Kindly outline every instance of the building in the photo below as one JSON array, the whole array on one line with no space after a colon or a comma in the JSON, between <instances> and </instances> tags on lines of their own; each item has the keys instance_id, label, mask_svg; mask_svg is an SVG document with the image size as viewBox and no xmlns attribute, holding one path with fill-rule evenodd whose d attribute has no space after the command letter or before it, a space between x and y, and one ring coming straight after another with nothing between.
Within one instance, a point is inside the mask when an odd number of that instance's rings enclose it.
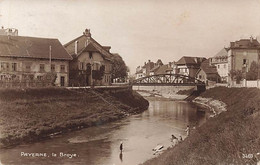
<instances>
[{"instance_id":1,"label":"building","mask_svg":"<svg viewBox=\"0 0 260 165\"><path fill-rule=\"evenodd\" d=\"M163 64L161 60L162 59L158 59L156 63L155 63L150 60L147 61L149 62L145 62L144 65L145 66L138 66L136 69L136 71L135 75L136 79L143 77L150 76L148 75L153 75L157 69L159 69Z\"/></svg>"},{"instance_id":2,"label":"building","mask_svg":"<svg viewBox=\"0 0 260 165\"><path fill-rule=\"evenodd\" d=\"M189 76L195 78L196 76L196 74L200 68L200 64L207 59L203 57L193 57L183 56L182 58L175 63L176 67L176 69L175 73L178 74Z\"/></svg>"},{"instance_id":3,"label":"building","mask_svg":"<svg viewBox=\"0 0 260 165\"><path fill-rule=\"evenodd\" d=\"M2 28L0 30L0 35L11 36L18 36L18 29L12 28L8 28L4 29L3 25Z\"/></svg>"},{"instance_id":4,"label":"building","mask_svg":"<svg viewBox=\"0 0 260 165\"><path fill-rule=\"evenodd\" d=\"M255 39L252 37L249 38L251 39L240 39L239 41L231 42L230 43L230 51L228 51L228 72L231 73L235 71L242 71L244 79L246 76L246 72L248 72L252 62L254 61L259 64L260 45L257 39ZM233 75L229 74L228 77L228 81L230 84L232 80L231 76Z\"/></svg>"},{"instance_id":5,"label":"building","mask_svg":"<svg viewBox=\"0 0 260 165\"><path fill-rule=\"evenodd\" d=\"M19 87L40 86L48 86L52 85L59 86L68 86L69 62L72 58L67 52L59 41L58 39L42 38L20 36L4 35L0 35L0 84L2 87L21 86Z\"/></svg>"},{"instance_id":6,"label":"building","mask_svg":"<svg viewBox=\"0 0 260 165\"><path fill-rule=\"evenodd\" d=\"M81 36L76 38L64 45L64 46L67 51L74 59L70 62L70 74L69 78L71 86L82 86L103 85L111 85L112 74L112 63L111 58L112 54L110 52L111 47L107 46L103 46L101 45L91 37L90 29L86 29Z\"/></svg>"},{"instance_id":7,"label":"building","mask_svg":"<svg viewBox=\"0 0 260 165\"><path fill-rule=\"evenodd\" d=\"M218 73L221 78L221 82L225 83L227 82L228 74L228 54L229 48L224 48L220 50L214 57L210 58L210 65L212 65L216 66L217 70Z\"/></svg>"},{"instance_id":8,"label":"building","mask_svg":"<svg viewBox=\"0 0 260 165\"><path fill-rule=\"evenodd\" d=\"M166 74L173 74L173 64L174 63L170 62L169 63L164 65L162 64L163 65L158 65L155 67L150 71L150 75Z\"/></svg>"},{"instance_id":9,"label":"building","mask_svg":"<svg viewBox=\"0 0 260 165\"><path fill-rule=\"evenodd\" d=\"M197 73L196 76L196 78L204 82L208 85L212 83L216 83L220 81L220 77L218 73L217 68L216 66L210 64L210 60L212 59L208 59L208 60L203 61L201 64L200 68Z\"/></svg>"}]
</instances>

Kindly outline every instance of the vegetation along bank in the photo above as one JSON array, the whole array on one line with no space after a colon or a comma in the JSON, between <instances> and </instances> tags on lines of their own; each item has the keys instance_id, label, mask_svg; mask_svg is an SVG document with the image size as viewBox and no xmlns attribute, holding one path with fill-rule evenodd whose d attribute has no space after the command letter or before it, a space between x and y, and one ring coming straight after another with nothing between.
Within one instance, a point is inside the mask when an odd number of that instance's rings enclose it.
<instances>
[{"instance_id":1,"label":"vegetation along bank","mask_svg":"<svg viewBox=\"0 0 260 165\"><path fill-rule=\"evenodd\" d=\"M43 88L39 89L0 89L0 100L1 104L0 111L0 146L1 148L15 145L23 143L36 141L50 137L54 135L86 127L99 125L120 119L131 114L139 113L147 109L149 105L148 101L137 93L131 90L129 90L113 93L104 92L88 89L84 91L80 90L70 90L63 88Z\"/></svg>"},{"instance_id":2,"label":"vegetation along bank","mask_svg":"<svg viewBox=\"0 0 260 165\"><path fill-rule=\"evenodd\" d=\"M218 87L207 90L199 95L203 98L210 98L224 102L227 106L225 111L210 119L200 127L193 131L191 135L185 139L182 143L180 143L173 148L167 150L161 155L144 163L146 165L157 165L162 163L165 165L181 165L188 164L197 165L220 164L255 164L260 161L260 150L260 90L255 88L235 88Z\"/></svg>"}]
</instances>

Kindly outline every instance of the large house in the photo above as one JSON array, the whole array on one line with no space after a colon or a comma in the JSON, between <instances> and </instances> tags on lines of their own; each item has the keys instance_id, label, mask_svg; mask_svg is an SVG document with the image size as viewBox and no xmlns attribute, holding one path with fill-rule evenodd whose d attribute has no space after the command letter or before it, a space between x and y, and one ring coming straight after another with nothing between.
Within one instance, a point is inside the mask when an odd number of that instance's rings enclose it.
<instances>
[{"instance_id":1,"label":"large house","mask_svg":"<svg viewBox=\"0 0 260 165\"><path fill-rule=\"evenodd\" d=\"M112 63L111 58L112 54L110 52L111 47L107 46L103 46L101 45L91 37L90 29L86 29L81 36L76 38L64 45L64 46L67 51L74 59L70 62L70 73L69 80L71 86L81 86L104 85L110 85L112 77L111 73L112 71Z\"/></svg>"},{"instance_id":2,"label":"large house","mask_svg":"<svg viewBox=\"0 0 260 165\"><path fill-rule=\"evenodd\" d=\"M224 48L220 50L214 57L210 58L210 65L212 65L216 66L217 71L219 75L221 78L221 82L227 82L228 74L228 54L229 48Z\"/></svg>"},{"instance_id":3,"label":"large house","mask_svg":"<svg viewBox=\"0 0 260 165\"><path fill-rule=\"evenodd\" d=\"M230 51L228 51L228 72L230 73L233 71L241 71L244 73L243 77L245 77L246 72L248 72L251 65L254 60L257 63L259 63L260 47L260 45L258 41L252 37L249 38L251 39L242 39L238 41L232 42L230 44ZM228 79L229 84L231 81L231 74L229 74Z\"/></svg>"},{"instance_id":4,"label":"large house","mask_svg":"<svg viewBox=\"0 0 260 165\"><path fill-rule=\"evenodd\" d=\"M196 76L196 74L200 68L201 63L207 59L203 57L193 57L183 56L182 58L175 63L176 67L176 74L180 74L188 76L195 78Z\"/></svg>"},{"instance_id":5,"label":"large house","mask_svg":"<svg viewBox=\"0 0 260 165\"><path fill-rule=\"evenodd\" d=\"M22 86L26 87L31 86L47 86L51 85L60 86L68 86L69 66L69 62L72 58L67 52L59 41L58 39L42 38L20 36L12 35L8 35L2 34L0 37L0 85L5 87L16 86Z\"/></svg>"}]
</instances>

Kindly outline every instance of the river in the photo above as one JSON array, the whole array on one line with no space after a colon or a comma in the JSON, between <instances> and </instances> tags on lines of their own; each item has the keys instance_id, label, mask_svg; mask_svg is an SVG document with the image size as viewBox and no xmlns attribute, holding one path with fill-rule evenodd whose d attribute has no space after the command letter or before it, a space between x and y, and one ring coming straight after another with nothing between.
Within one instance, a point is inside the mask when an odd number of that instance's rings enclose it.
<instances>
[{"instance_id":1,"label":"river","mask_svg":"<svg viewBox=\"0 0 260 165\"><path fill-rule=\"evenodd\" d=\"M37 165L44 164L57 164L68 165L73 164L106 165L132 165L141 163L149 159L154 157L152 149L158 145L163 145L165 149L171 145L170 139L172 134L178 137L181 136L185 138L186 134L185 130L187 125L198 126L204 123L210 115L208 112L201 112L202 108L193 103L181 101L173 101L157 99L148 99L150 104L149 109L140 114L131 116L115 122L100 126L92 127L69 133L47 140L30 144L22 145L9 149L4 149L0 151L0 164L6 165L9 164L27 164L25 165L33 164ZM123 153L120 154L119 146L121 141L123 142ZM35 157L37 152L39 157Z\"/></svg>"}]
</instances>

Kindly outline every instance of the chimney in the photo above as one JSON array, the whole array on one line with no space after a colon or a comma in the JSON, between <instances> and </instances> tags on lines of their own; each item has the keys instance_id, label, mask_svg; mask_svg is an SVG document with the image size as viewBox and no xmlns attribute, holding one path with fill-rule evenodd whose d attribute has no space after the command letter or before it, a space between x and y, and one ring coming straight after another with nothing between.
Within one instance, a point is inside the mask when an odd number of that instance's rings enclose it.
<instances>
[{"instance_id":1,"label":"chimney","mask_svg":"<svg viewBox=\"0 0 260 165\"><path fill-rule=\"evenodd\" d=\"M250 39L250 43L253 43L253 37L251 35Z\"/></svg>"},{"instance_id":2,"label":"chimney","mask_svg":"<svg viewBox=\"0 0 260 165\"><path fill-rule=\"evenodd\" d=\"M198 59L195 57L194 59L195 63L198 63Z\"/></svg>"},{"instance_id":3,"label":"chimney","mask_svg":"<svg viewBox=\"0 0 260 165\"><path fill-rule=\"evenodd\" d=\"M75 41L75 54L79 53L78 52L78 41Z\"/></svg>"},{"instance_id":4,"label":"chimney","mask_svg":"<svg viewBox=\"0 0 260 165\"><path fill-rule=\"evenodd\" d=\"M90 29L85 29L85 32L83 32L84 35L88 37L91 37Z\"/></svg>"},{"instance_id":5,"label":"chimney","mask_svg":"<svg viewBox=\"0 0 260 165\"><path fill-rule=\"evenodd\" d=\"M149 63L152 61L148 60Z\"/></svg>"}]
</instances>

